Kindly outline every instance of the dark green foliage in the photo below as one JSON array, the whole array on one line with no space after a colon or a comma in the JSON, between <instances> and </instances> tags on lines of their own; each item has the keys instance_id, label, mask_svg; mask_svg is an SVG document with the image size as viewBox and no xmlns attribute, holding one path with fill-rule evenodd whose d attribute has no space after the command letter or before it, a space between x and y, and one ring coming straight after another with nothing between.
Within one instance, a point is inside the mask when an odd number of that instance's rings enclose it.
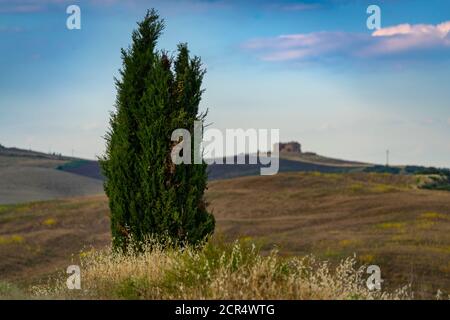
<instances>
[{"instance_id":1,"label":"dark green foliage","mask_svg":"<svg viewBox=\"0 0 450 320\"><path fill-rule=\"evenodd\" d=\"M89 163L89 160L83 160L79 159L81 160L74 160L63 164L56 167L57 170L61 170L64 171L70 169L77 168L86 164L87 163Z\"/></svg>"},{"instance_id":2,"label":"dark green foliage","mask_svg":"<svg viewBox=\"0 0 450 320\"><path fill-rule=\"evenodd\" d=\"M428 183L421 186L421 188L431 190L433 190L450 191L450 175L445 175L447 176L431 177L432 181Z\"/></svg>"},{"instance_id":3,"label":"dark green foliage","mask_svg":"<svg viewBox=\"0 0 450 320\"><path fill-rule=\"evenodd\" d=\"M418 166L405 166L404 168L375 165L377 166L368 167L363 170L363 172L385 173L396 174L419 175L429 175L431 181L427 183L420 186L420 188L424 189L433 190L441 190L450 191L450 169L430 167Z\"/></svg>"},{"instance_id":4,"label":"dark green foliage","mask_svg":"<svg viewBox=\"0 0 450 320\"><path fill-rule=\"evenodd\" d=\"M450 169L432 167L412 166L408 166L404 169L409 173L424 175L449 175L450 173Z\"/></svg>"},{"instance_id":5,"label":"dark green foliage","mask_svg":"<svg viewBox=\"0 0 450 320\"><path fill-rule=\"evenodd\" d=\"M103 173L106 178L105 191L109 198L113 243L116 248L124 248L130 238L138 242L148 237L167 238L180 242L197 243L213 232L215 223L212 215L206 211L206 205L203 197L207 181L206 164L188 164L174 165L171 160L171 151L175 143L171 141L171 133L178 128L184 128L190 131L193 138L194 120L203 120L205 114L199 114L198 108L202 93L201 86L204 73L199 57L190 58L187 44L179 44L175 62L166 52L156 51L157 40L165 26L153 9L148 12L143 21L138 24L138 29L132 33L132 46L127 50L122 50L123 67L121 71L121 79L116 81L117 92L116 112L111 114L110 129L106 136L107 146L105 156L100 160ZM192 138L192 148L196 144Z\"/></svg>"},{"instance_id":6,"label":"dark green foliage","mask_svg":"<svg viewBox=\"0 0 450 320\"><path fill-rule=\"evenodd\" d=\"M364 168L363 172L372 173L381 173L398 174L401 172L400 168L387 166L377 165L373 166L372 166Z\"/></svg>"},{"instance_id":7,"label":"dark green foliage","mask_svg":"<svg viewBox=\"0 0 450 320\"><path fill-rule=\"evenodd\" d=\"M424 189L435 190L439 190L450 191L450 169L443 169L431 167L429 168L424 168L416 172L416 174L423 174L430 175L431 181L421 186Z\"/></svg>"},{"instance_id":8,"label":"dark green foliage","mask_svg":"<svg viewBox=\"0 0 450 320\"><path fill-rule=\"evenodd\" d=\"M407 174L422 175L426 175L430 176L430 181L420 186L422 189L435 190L441 190L450 191L450 170L445 168L428 167L420 166L406 166L403 171Z\"/></svg>"}]
</instances>

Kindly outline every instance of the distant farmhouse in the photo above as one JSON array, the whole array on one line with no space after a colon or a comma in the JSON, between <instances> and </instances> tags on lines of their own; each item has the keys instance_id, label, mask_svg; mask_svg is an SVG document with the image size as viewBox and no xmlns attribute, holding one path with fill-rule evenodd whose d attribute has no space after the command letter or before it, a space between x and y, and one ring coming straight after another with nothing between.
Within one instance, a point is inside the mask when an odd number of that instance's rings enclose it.
<instances>
[{"instance_id":1,"label":"distant farmhouse","mask_svg":"<svg viewBox=\"0 0 450 320\"><path fill-rule=\"evenodd\" d=\"M293 141L285 143L277 143L274 145L274 149L278 148L280 153L293 153L300 154L302 153L301 148L301 144L297 142Z\"/></svg>"}]
</instances>

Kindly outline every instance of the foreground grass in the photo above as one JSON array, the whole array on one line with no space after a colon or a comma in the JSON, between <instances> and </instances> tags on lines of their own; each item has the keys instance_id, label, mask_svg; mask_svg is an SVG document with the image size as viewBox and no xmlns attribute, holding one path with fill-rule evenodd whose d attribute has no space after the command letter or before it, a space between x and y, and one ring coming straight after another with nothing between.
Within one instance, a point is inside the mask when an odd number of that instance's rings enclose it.
<instances>
[{"instance_id":1,"label":"foreground grass","mask_svg":"<svg viewBox=\"0 0 450 320\"><path fill-rule=\"evenodd\" d=\"M152 244L146 245L144 251L138 253L131 250L126 254L113 252L109 249L97 251L85 252L81 254L81 290L68 290L66 286L67 275L64 274L45 285L32 288L33 296L42 298L87 299L341 299L408 299L412 297L406 287L393 292L369 291L366 285L367 275L363 266L357 267L355 258L348 258L341 261L336 267L331 267L326 261L318 261L311 256L300 258L283 258L274 251L264 257L254 244L244 239L230 244L210 242L201 248L187 247L183 249L175 248L165 248Z\"/></svg>"}]
</instances>

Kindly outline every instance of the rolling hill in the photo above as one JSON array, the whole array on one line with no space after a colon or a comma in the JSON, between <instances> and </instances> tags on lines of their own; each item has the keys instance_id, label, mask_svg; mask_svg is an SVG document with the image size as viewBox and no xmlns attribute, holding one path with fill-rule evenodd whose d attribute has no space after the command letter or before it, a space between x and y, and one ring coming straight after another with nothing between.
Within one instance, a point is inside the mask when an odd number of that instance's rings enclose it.
<instances>
[{"instance_id":1,"label":"rolling hill","mask_svg":"<svg viewBox=\"0 0 450 320\"><path fill-rule=\"evenodd\" d=\"M33 201L100 194L103 193L103 178L97 161L67 157L61 155L51 154L15 148L5 148L0 145L0 204L9 204ZM325 157L310 153L299 154L291 153L280 153L279 172L309 172L314 171L326 173L340 173L364 170L370 164L334 159ZM209 181L247 176L260 175L261 164L249 164L255 155L246 155L246 164L223 165L219 164L212 164L208 168ZM236 156L232 162L236 163ZM223 162L227 161L226 157Z\"/></svg>"},{"instance_id":2,"label":"rolling hill","mask_svg":"<svg viewBox=\"0 0 450 320\"><path fill-rule=\"evenodd\" d=\"M58 155L30 151L14 148L6 148L0 146L0 204L9 204L42 200L46 200L79 196L97 194L103 192L103 184L101 180L81 175L74 174L57 169L58 167L75 161L75 159Z\"/></svg>"}]
</instances>

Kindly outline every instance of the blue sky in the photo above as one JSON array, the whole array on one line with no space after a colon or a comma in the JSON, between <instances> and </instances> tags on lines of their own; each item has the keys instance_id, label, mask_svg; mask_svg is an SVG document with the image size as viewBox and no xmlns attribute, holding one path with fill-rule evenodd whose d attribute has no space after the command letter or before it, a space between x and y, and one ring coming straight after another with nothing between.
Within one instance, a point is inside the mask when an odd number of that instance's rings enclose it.
<instances>
[{"instance_id":1,"label":"blue sky","mask_svg":"<svg viewBox=\"0 0 450 320\"><path fill-rule=\"evenodd\" d=\"M281 140L299 140L305 149L334 157L384 163L386 149L390 149L392 163L450 166L450 1L418 1L386 0L382 1L332 0L324 1L216 1L186 0L181 1L99 0L74 1L58 0L0 0L0 144L70 154L74 150L76 156L94 158L103 152L104 144L102 137L107 130L109 113L114 108L115 92L113 79L121 65L120 48L129 46L131 33L148 8L155 7L166 21L166 30L160 40L160 48L174 50L178 42L188 42L192 53L201 56L208 71L204 82L205 92L201 107L210 109L208 121L216 128L279 128ZM81 30L67 30L66 25L66 7L75 3L81 7ZM377 4L381 10L381 30L368 30L366 10L369 4Z\"/></svg>"}]
</instances>

